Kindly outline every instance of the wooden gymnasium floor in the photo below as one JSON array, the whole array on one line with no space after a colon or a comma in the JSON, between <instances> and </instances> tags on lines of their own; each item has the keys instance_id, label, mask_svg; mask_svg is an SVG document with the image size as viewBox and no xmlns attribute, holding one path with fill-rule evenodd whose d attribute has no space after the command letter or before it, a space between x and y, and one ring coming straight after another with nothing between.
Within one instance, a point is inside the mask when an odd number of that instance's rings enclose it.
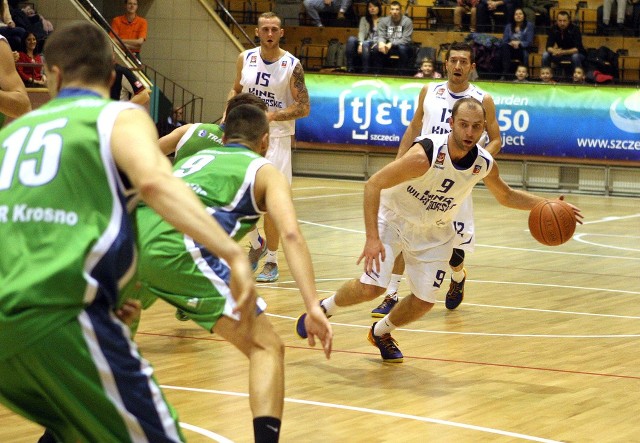
<instances>
[{"instance_id":1,"label":"wooden gymnasium floor","mask_svg":"<svg viewBox=\"0 0 640 443\"><path fill-rule=\"evenodd\" d=\"M384 364L365 336L372 321L368 312L378 303L369 303L343 310L331 319L335 332L334 353L330 362L294 335L293 325L303 306L281 255L281 281L260 287L261 295L269 302L269 318L286 344L286 399L282 442L625 442L640 441L640 424L637 410L640 403L640 274L640 212L638 199L572 195L566 198L582 208L586 220L569 243L555 248L538 245L527 232L527 213L501 207L483 187L474 192L478 244L475 253L467 257L468 276L465 302L455 311L447 312L441 299L425 318L394 333L406 358L402 364ZM153 363L166 395L179 410L187 438L193 442L225 441L250 442L253 438L247 396L247 365L242 355L225 342L198 329L194 324L176 322L172 309L160 302L145 314L137 340L145 356ZM359 276L361 268L354 264L363 244L362 182L295 178L293 187L298 216L312 252L320 297L326 297L346 279ZM36 442L41 429L0 408L0 442ZM404 281L400 292L408 291Z\"/></svg>"}]
</instances>

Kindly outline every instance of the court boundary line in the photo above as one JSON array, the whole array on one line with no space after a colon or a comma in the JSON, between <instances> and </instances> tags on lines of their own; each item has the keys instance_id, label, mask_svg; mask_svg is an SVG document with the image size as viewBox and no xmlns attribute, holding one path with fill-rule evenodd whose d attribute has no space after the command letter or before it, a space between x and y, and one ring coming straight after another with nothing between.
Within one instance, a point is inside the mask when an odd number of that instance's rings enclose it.
<instances>
[{"instance_id":1,"label":"court boundary line","mask_svg":"<svg viewBox=\"0 0 640 443\"><path fill-rule=\"evenodd\" d=\"M546 443L561 443L560 441L492 428L427 417L424 417L402 413L346 405L285 397L284 399L285 403L292 403L324 407L329 408L346 410L371 414L411 420L427 423L455 427L475 431L512 437L524 440ZM161 389L177 390L210 394L234 396L248 398L248 393L198 388L192 388L169 385L160 385Z\"/></svg>"}]
</instances>

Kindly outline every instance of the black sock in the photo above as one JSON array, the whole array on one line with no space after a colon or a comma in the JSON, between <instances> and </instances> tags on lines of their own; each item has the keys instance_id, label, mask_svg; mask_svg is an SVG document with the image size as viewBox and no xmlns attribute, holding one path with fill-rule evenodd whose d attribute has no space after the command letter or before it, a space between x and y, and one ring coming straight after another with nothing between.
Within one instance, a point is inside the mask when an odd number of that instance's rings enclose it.
<instances>
[{"instance_id":1,"label":"black sock","mask_svg":"<svg viewBox=\"0 0 640 443\"><path fill-rule=\"evenodd\" d=\"M279 437L281 424L281 420L277 418L265 416L263 417L257 417L253 419L254 437L256 443L275 443L279 441Z\"/></svg>"},{"instance_id":2,"label":"black sock","mask_svg":"<svg viewBox=\"0 0 640 443\"><path fill-rule=\"evenodd\" d=\"M38 443L57 443L57 441L51 432L47 429L43 435L42 435L38 441Z\"/></svg>"}]
</instances>

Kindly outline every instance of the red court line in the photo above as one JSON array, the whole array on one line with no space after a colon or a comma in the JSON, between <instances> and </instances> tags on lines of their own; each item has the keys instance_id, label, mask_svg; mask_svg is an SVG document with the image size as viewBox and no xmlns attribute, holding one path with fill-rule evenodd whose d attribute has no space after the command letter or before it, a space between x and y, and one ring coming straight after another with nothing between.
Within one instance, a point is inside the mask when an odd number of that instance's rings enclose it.
<instances>
[{"instance_id":1,"label":"red court line","mask_svg":"<svg viewBox=\"0 0 640 443\"><path fill-rule=\"evenodd\" d=\"M404 355L404 360L409 359L450 363L467 364L480 366L495 367L518 369L551 372L578 375L584 375L625 379L640 380L640 376L636 376L593 372L529 366L504 364L496 363L449 359L430 357L410 356ZM139 332L137 335L142 335L184 339L223 342L228 342L222 338L206 337L191 337L167 334ZM367 352L333 349L331 353L372 356L380 359L379 352ZM323 352L322 347L313 348L304 346L299 346L285 345L285 348L310 351ZM388 364L398 364L396 363L385 363Z\"/></svg>"}]
</instances>

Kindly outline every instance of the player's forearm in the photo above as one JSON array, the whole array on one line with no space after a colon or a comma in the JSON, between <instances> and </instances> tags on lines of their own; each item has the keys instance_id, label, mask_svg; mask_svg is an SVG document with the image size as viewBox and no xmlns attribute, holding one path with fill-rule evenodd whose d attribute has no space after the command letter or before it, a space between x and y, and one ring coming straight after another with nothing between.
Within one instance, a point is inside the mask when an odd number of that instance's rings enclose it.
<instances>
[{"instance_id":1,"label":"player's forearm","mask_svg":"<svg viewBox=\"0 0 640 443\"><path fill-rule=\"evenodd\" d=\"M227 101L229 100L235 96L239 94L239 93L235 88L231 88L231 89L227 95Z\"/></svg>"},{"instance_id":2,"label":"player's forearm","mask_svg":"<svg viewBox=\"0 0 640 443\"><path fill-rule=\"evenodd\" d=\"M414 128L413 121L407 128L401 140L396 158L402 157L410 148L413 144L413 142L418 135L419 135L419 131Z\"/></svg>"},{"instance_id":3,"label":"player's forearm","mask_svg":"<svg viewBox=\"0 0 640 443\"><path fill-rule=\"evenodd\" d=\"M285 255L291 273L298 287L307 311L313 307L318 305L317 292L315 284L315 277L311 257L306 243L300 231L284 234L282 237L282 242Z\"/></svg>"},{"instance_id":4,"label":"player's forearm","mask_svg":"<svg viewBox=\"0 0 640 443\"><path fill-rule=\"evenodd\" d=\"M282 121L293 120L305 117L310 113L310 107L308 103L297 102L292 105L284 109L273 113L273 121Z\"/></svg>"},{"instance_id":5,"label":"player's forearm","mask_svg":"<svg viewBox=\"0 0 640 443\"><path fill-rule=\"evenodd\" d=\"M15 118L20 116L30 111L31 111L31 104L25 89L25 92L17 91L4 91L0 90L0 112L10 117Z\"/></svg>"},{"instance_id":6,"label":"player's forearm","mask_svg":"<svg viewBox=\"0 0 640 443\"><path fill-rule=\"evenodd\" d=\"M365 185L364 192L364 217L366 237L372 239L379 239L378 222L378 213L380 205L380 198L381 188L375 185L371 178Z\"/></svg>"},{"instance_id":7,"label":"player's forearm","mask_svg":"<svg viewBox=\"0 0 640 443\"><path fill-rule=\"evenodd\" d=\"M505 199L500 203L504 206L515 209L526 210L531 210L534 206L540 202L546 200L543 198L529 193L524 191L516 190L511 189L511 191Z\"/></svg>"},{"instance_id":8,"label":"player's forearm","mask_svg":"<svg viewBox=\"0 0 640 443\"><path fill-rule=\"evenodd\" d=\"M144 42L144 39L139 38L141 39L124 39L122 40L125 45L130 49L136 50L140 50Z\"/></svg>"},{"instance_id":9,"label":"player's forearm","mask_svg":"<svg viewBox=\"0 0 640 443\"><path fill-rule=\"evenodd\" d=\"M508 186L499 176L495 170L494 170L485 178L484 183L500 204L513 209L528 210L532 209L537 203L545 199L527 192L519 190L515 190Z\"/></svg>"},{"instance_id":10,"label":"player's forearm","mask_svg":"<svg viewBox=\"0 0 640 443\"><path fill-rule=\"evenodd\" d=\"M132 97L130 101L133 103L143 106L147 104L150 100L150 96L148 90L144 89L144 90L137 94Z\"/></svg>"},{"instance_id":11,"label":"player's forearm","mask_svg":"<svg viewBox=\"0 0 640 443\"><path fill-rule=\"evenodd\" d=\"M502 146L502 142L500 138L498 138L490 141L485 147L485 148L494 158L501 150Z\"/></svg>"}]
</instances>

